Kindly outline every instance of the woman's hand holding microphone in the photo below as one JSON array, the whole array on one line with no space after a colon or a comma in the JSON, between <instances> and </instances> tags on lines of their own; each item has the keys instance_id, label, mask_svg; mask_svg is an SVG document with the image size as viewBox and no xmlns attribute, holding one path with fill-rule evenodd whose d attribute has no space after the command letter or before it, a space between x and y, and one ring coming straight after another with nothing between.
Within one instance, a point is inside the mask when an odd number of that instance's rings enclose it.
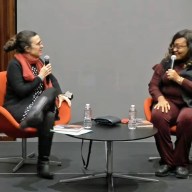
<instances>
[{"instance_id":1,"label":"woman's hand holding microphone","mask_svg":"<svg viewBox=\"0 0 192 192\"><path fill-rule=\"evenodd\" d=\"M73 98L73 94L67 91L65 94L62 94L58 95L58 106L56 107L60 108L63 101L66 101L69 107L71 107L71 100L69 100ZM40 71L38 76L42 79L42 81L50 74L52 73L52 68L50 63L48 64L43 66Z\"/></svg>"},{"instance_id":2,"label":"woman's hand holding microphone","mask_svg":"<svg viewBox=\"0 0 192 192\"><path fill-rule=\"evenodd\" d=\"M184 79L184 78L179 75L174 69L169 69L166 71L167 77L168 79L176 82L180 85L181 85Z\"/></svg>"},{"instance_id":3,"label":"woman's hand holding microphone","mask_svg":"<svg viewBox=\"0 0 192 192\"><path fill-rule=\"evenodd\" d=\"M44 77L46 77L50 74L52 73L52 68L51 63L48 64L43 66L40 71L38 76L43 80L46 78Z\"/></svg>"}]
</instances>

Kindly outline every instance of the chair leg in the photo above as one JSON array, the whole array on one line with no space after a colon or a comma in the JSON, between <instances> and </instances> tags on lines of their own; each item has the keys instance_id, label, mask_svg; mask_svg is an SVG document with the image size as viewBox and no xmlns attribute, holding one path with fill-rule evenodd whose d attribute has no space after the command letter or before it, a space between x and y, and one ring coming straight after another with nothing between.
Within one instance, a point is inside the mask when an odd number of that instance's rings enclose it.
<instances>
[{"instance_id":1,"label":"chair leg","mask_svg":"<svg viewBox=\"0 0 192 192\"><path fill-rule=\"evenodd\" d=\"M34 152L31 153L27 155L27 140L26 138L22 138L22 156L9 157L1 158L0 157L0 162L9 163L16 163L17 165L13 168L12 172L14 173L15 172L25 164L37 164L37 159L33 157L35 157L36 156ZM61 162L57 161L50 161L51 166L52 165L56 165L61 166Z\"/></svg>"},{"instance_id":2,"label":"chair leg","mask_svg":"<svg viewBox=\"0 0 192 192\"><path fill-rule=\"evenodd\" d=\"M157 160L161 158L159 157L149 157L148 160L149 161Z\"/></svg>"}]
</instances>

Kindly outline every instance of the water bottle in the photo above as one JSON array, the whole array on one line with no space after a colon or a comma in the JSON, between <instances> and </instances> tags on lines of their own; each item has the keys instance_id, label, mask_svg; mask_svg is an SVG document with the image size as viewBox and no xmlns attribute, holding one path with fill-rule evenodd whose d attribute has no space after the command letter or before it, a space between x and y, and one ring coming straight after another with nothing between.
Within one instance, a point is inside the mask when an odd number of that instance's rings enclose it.
<instances>
[{"instance_id":1,"label":"water bottle","mask_svg":"<svg viewBox=\"0 0 192 192\"><path fill-rule=\"evenodd\" d=\"M128 128L131 129L136 129L136 110L135 105L131 105L129 111L129 115Z\"/></svg>"},{"instance_id":2,"label":"water bottle","mask_svg":"<svg viewBox=\"0 0 192 192\"><path fill-rule=\"evenodd\" d=\"M90 129L92 126L92 110L90 104L86 104L85 106L84 113L84 128L86 129Z\"/></svg>"}]
</instances>

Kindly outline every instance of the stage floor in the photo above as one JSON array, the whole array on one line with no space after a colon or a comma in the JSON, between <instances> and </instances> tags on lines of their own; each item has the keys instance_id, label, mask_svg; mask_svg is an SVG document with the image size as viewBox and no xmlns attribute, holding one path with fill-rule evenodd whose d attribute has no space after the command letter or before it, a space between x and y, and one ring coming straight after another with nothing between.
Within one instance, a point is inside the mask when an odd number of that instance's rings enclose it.
<instances>
[{"instance_id":1,"label":"stage floor","mask_svg":"<svg viewBox=\"0 0 192 192\"><path fill-rule=\"evenodd\" d=\"M36 177L36 165L24 165L17 173L12 173L13 164L7 163L0 163L0 179L1 191L12 192L34 191L41 192L45 191L48 192L59 192L63 191L68 192L106 192L107 190L106 180L103 178L85 181L81 181L70 183L60 183L59 180L69 178L83 174L81 155L81 142L53 142L51 160L57 160L62 161L62 166L51 165L51 169L55 174L54 180L47 180ZM158 160L151 162L147 161L149 156L157 156L157 151L154 142L114 142L113 166L114 172L122 172L137 176L155 179L159 179L159 182L142 181L125 179L115 179L114 182L116 192L145 192L143 191L152 192L188 192L192 190L192 174L190 175L189 179L177 179L174 174L163 178L158 178L153 174L158 165ZM94 142L93 144L90 161L87 173L100 172L104 171L106 167L105 156L105 144L102 142ZM20 154L21 144L20 142L0 142L0 156L16 156ZM28 142L28 152L37 151L37 142ZM86 156L88 148L87 142L83 149L83 154ZM192 173L192 165L190 173Z\"/></svg>"}]
</instances>

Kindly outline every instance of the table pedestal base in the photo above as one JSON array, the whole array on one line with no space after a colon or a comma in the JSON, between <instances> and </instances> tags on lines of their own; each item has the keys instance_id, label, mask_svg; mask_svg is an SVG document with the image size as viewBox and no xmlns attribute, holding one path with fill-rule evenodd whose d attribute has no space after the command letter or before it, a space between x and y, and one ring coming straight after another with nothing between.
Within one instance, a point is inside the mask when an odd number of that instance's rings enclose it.
<instances>
[{"instance_id":1,"label":"table pedestal base","mask_svg":"<svg viewBox=\"0 0 192 192\"><path fill-rule=\"evenodd\" d=\"M61 182L71 182L84 180L100 178L106 178L107 180L108 188L108 192L114 192L114 184L113 179L116 178L130 179L134 179L138 180L147 181L158 182L159 180L142 177L140 177L129 175L124 174L116 173L113 172L113 141L106 141L107 143L107 154L106 159L107 157L107 162L106 169L107 171L103 173L99 173L91 174L80 176L73 178L65 179L58 181Z\"/></svg>"}]
</instances>

